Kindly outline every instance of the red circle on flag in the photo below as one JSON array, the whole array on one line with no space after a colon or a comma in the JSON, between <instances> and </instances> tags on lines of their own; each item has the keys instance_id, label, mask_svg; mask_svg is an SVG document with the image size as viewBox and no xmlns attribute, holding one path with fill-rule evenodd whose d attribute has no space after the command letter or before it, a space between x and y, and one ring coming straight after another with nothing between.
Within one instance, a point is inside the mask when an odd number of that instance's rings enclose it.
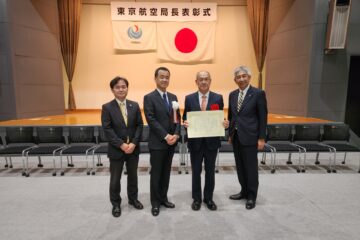
<instances>
[{"instance_id":1,"label":"red circle on flag","mask_svg":"<svg viewBox=\"0 0 360 240\"><path fill-rule=\"evenodd\" d=\"M184 28L177 32L177 33L175 37L175 45L178 50L183 53L189 53L193 51L196 48L198 40L196 34L191 29L187 28Z\"/></svg>"}]
</instances>

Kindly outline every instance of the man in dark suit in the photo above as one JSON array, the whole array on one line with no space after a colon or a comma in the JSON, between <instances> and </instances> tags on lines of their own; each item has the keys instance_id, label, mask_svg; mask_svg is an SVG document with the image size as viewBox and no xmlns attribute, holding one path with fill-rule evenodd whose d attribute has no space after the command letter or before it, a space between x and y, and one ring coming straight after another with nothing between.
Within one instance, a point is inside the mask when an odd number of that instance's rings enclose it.
<instances>
[{"instance_id":1,"label":"man in dark suit","mask_svg":"<svg viewBox=\"0 0 360 240\"><path fill-rule=\"evenodd\" d=\"M113 206L112 213L114 217L119 217L121 214L121 210L120 206L121 202L120 191L121 188L120 181L124 163L126 162L127 173L128 175L127 188L127 192L129 203L137 209L143 209L143 205L138 200L138 186L137 171L140 151L139 148L139 142L142 132L143 126L143 122L140 109L138 103L126 99L128 91L129 83L125 78L119 77L115 77L110 83L111 90L115 97L115 99L107 103L102 106L102 116L101 114L102 125L105 135L109 141L108 148L108 157L110 160L110 185L109 189L111 205Z\"/></svg>"},{"instance_id":2,"label":"man in dark suit","mask_svg":"<svg viewBox=\"0 0 360 240\"><path fill-rule=\"evenodd\" d=\"M144 110L149 129L149 143L151 171L150 182L150 189L152 210L151 211L153 216L157 216L160 211L160 204L168 208L173 208L176 206L169 201L167 195L169 184L172 160L174 153L176 144L180 134L180 125L179 121L180 117L180 112L178 108L178 101L176 96L166 90L169 84L170 77L170 73L168 69L164 67L161 67L155 70L155 80L157 89L144 96Z\"/></svg>"},{"instance_id":3,"label":"man in dark suit","mask_svg":"<svg viewBox=\"0 0 360 240\"><path fill-rule=\"evenodd\" d=\"M192 172L192 194L193 202L191 206L193 210L198 211L201 207L202 199L207 206L209 210L216 210L217 206L213 200L213 193L215 185L215 164L218 151L221 145L220 137L208 137L204 138L188 138L188 146L190 153ZM223 99L222 95L210 91L211 77L208 71L201 71L197 73L195 81L198 87L198 91L186 96L185 101L185 107L183 117L185 128L192 124L187 120L187 113L193 111L223 110ZM204 160L205 172L205 181L203 197L202 197L201 180L202 164ZM228 126L228 121L224 120L223 124L226 129Z\"/></svg>"},{"instance_id":4,"label":"man in dark suit","mask_svg":"<svg viewBox=\"0 0 360 240\"><path fill-rule=\"evenodd\" d=\"M229 133L230 137L229 141L232 142L234 151L238 179L241 186L241 191L237 194L231 195L230 199L234 200L247 199L246 204L246 209L251 209L255 207L259 182L258 179L258 161L257 157L258 151L264 148L265 144L267 117L267 103L264 91L253 87L249 85L251 77L251 72L249 68L245 66L239 66L234 71L234 80L239 88L230 93L229 98L228 118L230 122Z\"/></svg>"}]
</instances>

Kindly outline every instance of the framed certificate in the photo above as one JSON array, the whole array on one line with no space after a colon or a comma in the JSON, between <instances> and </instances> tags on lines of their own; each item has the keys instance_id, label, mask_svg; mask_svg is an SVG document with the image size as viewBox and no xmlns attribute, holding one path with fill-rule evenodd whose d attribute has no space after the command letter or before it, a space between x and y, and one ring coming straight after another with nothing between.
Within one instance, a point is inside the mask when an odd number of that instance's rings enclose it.
<instances>
[{"instance_id":1,"label":"framed certificate","mask_svg":"<svg viewBox=\"0 0 360 240\"><path fill-rule=\"evenodd\" d=\"M214 111L193 111L187 113L187 119L189 123L187 130L188 138L213 137L218 137L225 136L225 130L223 126L224 116L224 112L221 110L216 110Z\"/></svg>"}]
</instances>

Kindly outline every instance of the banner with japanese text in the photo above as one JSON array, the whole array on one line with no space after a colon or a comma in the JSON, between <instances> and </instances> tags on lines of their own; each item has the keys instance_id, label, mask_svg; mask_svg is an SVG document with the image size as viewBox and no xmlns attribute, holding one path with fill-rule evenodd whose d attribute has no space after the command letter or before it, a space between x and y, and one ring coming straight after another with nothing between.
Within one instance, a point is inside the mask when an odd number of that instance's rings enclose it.
<instances>
[{"instance_id":1,"label":"banner with japanese text","mask_svg":"<svg viewBox=\"0 0 360 240\"><path fill-rule=\"evenodd\" d=\"M156 22L165 21L182 21L180 22L189 21L217 21L217 3L188 3L154 2L122 2L112 1L111 4L111 19L114 21L152 21Z\"/></svg>"}]
</instances>

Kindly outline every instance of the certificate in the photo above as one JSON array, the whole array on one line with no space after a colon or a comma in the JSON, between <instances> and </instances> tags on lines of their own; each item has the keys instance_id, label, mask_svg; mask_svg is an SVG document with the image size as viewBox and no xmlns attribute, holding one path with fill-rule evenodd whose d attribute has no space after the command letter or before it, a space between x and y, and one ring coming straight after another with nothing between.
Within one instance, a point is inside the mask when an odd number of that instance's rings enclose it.
<instances>
[{"instance_id":1,"label":"certificate","mask_svg":"<svg viewBox=\"0 0 360 240\"><path fill-rule=\"evenodd\" d=\"M218 137L225 136L225 130L223 124L224 118L224 114L222 110L216 110L214 111L193 111L187 113L187 119L189 123L187 130L188 138L211 137Z\"/></svg>"}]
</instances>

